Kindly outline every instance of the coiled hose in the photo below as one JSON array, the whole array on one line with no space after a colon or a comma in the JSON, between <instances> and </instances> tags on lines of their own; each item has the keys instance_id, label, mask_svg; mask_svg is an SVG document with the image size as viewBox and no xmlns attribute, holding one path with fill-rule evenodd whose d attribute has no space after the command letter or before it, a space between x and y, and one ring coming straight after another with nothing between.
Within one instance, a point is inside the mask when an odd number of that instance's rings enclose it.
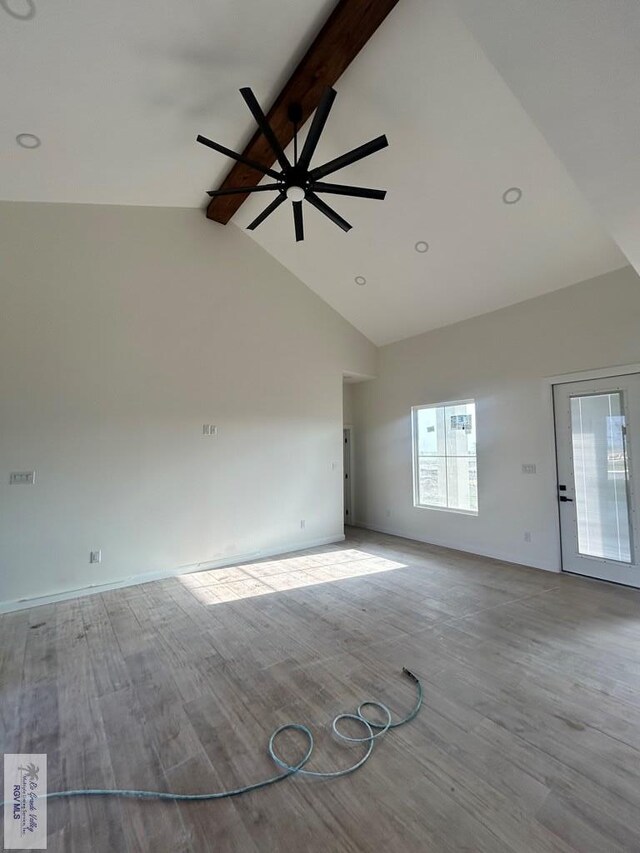
<instances>
[{"instance_id":1,"label":"coiled hose","mask_svg":"<svg viewBox=\"0 0 640 853\"><path fill-rule=\"evenodd\" d=\"M338 738L346 742L367 744L365 754L356 762L347 768L334 771L316 771L303 769L311 758L314 748L314 739L311 731L307 726L297 723L287 723L274 730L268 742L268 753L273 761L283 772L278 775L239 788L211 793L187 794L167 792L120 789L82 789L54 792L44 795L46 799L76 797L99 796L178 801L199 801L223 799L241 795L274 784L294 775L299 775L320 778L335 778L351 774L365 764L372 754L375 741L391 729L404 725L414 719L420 710L423 700L423 688L418 678L404 667L402 673L415 683L416 691L416 703L408 715L394 722L389 708L381 702L373 700L362 701L355 713L340 713L332 721L332 730ZM307 747L305 754L297 764L290 764L277 754L276 743L278 737L288 731L301 732L306 737ZM339 723L345 720L352 720L363 726L365 733L362 737L348 736L339 730ZM384 716L384 722L376 722L365 716L364 708L375 709Z\"/></svg>"}]
</instances>

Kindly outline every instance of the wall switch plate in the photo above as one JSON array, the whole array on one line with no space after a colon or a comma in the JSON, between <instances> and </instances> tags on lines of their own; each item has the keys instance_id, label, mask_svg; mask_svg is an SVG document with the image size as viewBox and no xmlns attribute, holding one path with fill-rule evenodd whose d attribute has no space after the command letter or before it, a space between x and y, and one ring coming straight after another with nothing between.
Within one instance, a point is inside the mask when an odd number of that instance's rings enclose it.
<instances>
[{"instance_id":1,"label":"wall switch plate","mask_svg":"<svg viewBox=\"0 0 640 853\"><path fill-rule=\"evenodd\" d=\"M216 436L218 430L217 426L210 424L203 424L202 431L203 435L212 436Z\"/></svg>"},{"instance_id":2,"label":"wall switch plate","mask_svg":"<svg viewBox=\"0 0 640 853\"><path fill-rule=\"evenodd\" d=\"M522 464L522 474L537 474L536 464L530 463Z\"/></svg>"},{"instance_id":3,"label":"wall switch plate","mask_svg":"<svg viewBox=\"0 0 640 853\"><path fill-rule=\"evenodd\" d=\"M35 471L24 471L22 472L12 472L10 475L10 485L24 484L25 485L33 485L35 482Z\"/></svg>"},{"instance_id":4,"label":"wall switch plate","mask_svg":"<svg viewBox=\"0 0 640 853\"><path fill-rule=\"evenodd\" d=\"M524 534L524 541L528 543L531 543L532 539L531 533L529 531L525 531Z\"/></svg>"},{"instance_id":5,"label":"wall switch plate","mask_svg":"<svg viewBox=\"0 0 640 853\"><path fill-rule=\"evenodd\" d=\"M90 563L100 563L101 561L101 550L90 551Z\"/></svg>"}]
</instances>

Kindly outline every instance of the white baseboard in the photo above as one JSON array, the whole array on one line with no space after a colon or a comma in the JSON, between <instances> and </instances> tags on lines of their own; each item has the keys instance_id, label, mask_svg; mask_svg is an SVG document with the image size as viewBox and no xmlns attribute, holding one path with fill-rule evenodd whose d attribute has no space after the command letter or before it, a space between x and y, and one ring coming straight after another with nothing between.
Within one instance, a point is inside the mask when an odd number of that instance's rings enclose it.
<instances>
[{"instance_id":1,"label":"white baseboard","mask_svg":"<svg viewBox=\"0 0 640 853\"><path fill-rule=\"evenodd\" d=\"M285 544L263 550L229 556L216 560L188 565L168 570L136 575L115 581L62 591L48 595L0 602L0 614L68 600L98 593L191 573L230 566L236 564L280 555L284 556L329 544L334 544L345 540L345 536L343 534L302 542Z\"/></svg>"},{"instance_id":2,"label":"white baseboard","mask_svg":"<svg viewBox=\"0 0 640 853\"><path fill-rule=\"evenodd\" d=\"M551 567L543 566L525 562L521 559L511 554L496 552L489 553L478 550L472 550L435 539L424 539L413 534L409 534L393 529L370 525L363 522L352 522L352 526L358 528L415 541L422 543L477 556L489 558L516 565L523 566L553 573L560 573L562 569Z\"/></svg>"}]
</instances>

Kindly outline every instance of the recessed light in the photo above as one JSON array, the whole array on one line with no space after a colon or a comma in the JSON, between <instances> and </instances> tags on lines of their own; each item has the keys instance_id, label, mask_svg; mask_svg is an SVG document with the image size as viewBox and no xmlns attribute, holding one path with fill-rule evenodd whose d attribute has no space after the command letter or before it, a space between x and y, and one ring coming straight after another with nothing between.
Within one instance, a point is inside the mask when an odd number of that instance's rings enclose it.
<instances>
[{"instance_id":1,"label":"recessed light","mask_svg":"<svg viewBox=\"0 0 640 853\"><path fill-rule=\"evenodd\" d=\"M366 283L366 278L362 276L358 275L360 276L356 276L354 280L356 284L360 286L364 286Z\"/></svg>"},{"instance_id":2,"label":"recessed light","mask_svg":"<svg viewBox=\"0 0 640 853\"><path fill-rule=\"evenodd\" d=\"M502 194L502 199L505 204L516 204L521 200L522 196L522 190L518 187L510 187Z\"/></svg>"},{"instance_id":3,"label":"recessed light","mask_svg":"<svg viewBox=\"0 0 640 853\"><path fill-rule=\"evenodd\" d=\"M34 149L40 147L41 141L39 137L33 134L29 133L21 133L16 136L16 142L22 147L28 149Z\"/></svg>"},{"instance_id":4,"label":"recessed light","mask_svg":"<svg viewBox=\"0 0 640 853\"><path fill-rule=\"evenodd\" d=\"M429 245L425 240L416 242L414 247L416 252L421 253L425 253L429 250Z\"/></svg>"},{"instance_id":5,"label":"recessed light","mask_svg":"<svg viewBox=\"0 0 640 853\"><path fill-rule=\"evenodd\" d=\"M28 20L34 18L36 11L34 0L0 0L0 6L8 14L12 17L19 20Z\"/></svg>"}]
</instances>

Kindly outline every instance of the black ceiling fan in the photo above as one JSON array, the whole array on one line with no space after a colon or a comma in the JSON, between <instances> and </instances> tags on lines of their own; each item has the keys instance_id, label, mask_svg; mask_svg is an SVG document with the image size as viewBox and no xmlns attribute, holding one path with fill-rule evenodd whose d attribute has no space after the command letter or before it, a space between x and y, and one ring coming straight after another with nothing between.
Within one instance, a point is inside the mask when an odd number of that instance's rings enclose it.
<instances>
[{"instance_id":1,"label":"black ceiling fan","mask_svg":"<svg viewBox=\"0 0 640 853\"><path fill-rule=\"evenodd\" d=\"M290 162L285 153L251 89L243 87L240 92L272 150L280 169L268 168L200 135L197 141L274 179L275 183L262 184L257 186L229 188L207 192L210 197L266 191L274 191L278 193L276 197L248 226L248 230L254 230L288 198L292 203L296 241L304 240L302 201L306 200L346 232L353 227L317 195L324 193L383 200L387 191L322 182L322 178L358 161L389 145L386 136L382 135L318 167L311 169L310 164L337 93L333 88L327 88L317 108L301 152L298 157L297 132L302 116L302 109L297 103L289 106L288 115L294 126L294 162Z\"/></svg>"}]
</instances>

